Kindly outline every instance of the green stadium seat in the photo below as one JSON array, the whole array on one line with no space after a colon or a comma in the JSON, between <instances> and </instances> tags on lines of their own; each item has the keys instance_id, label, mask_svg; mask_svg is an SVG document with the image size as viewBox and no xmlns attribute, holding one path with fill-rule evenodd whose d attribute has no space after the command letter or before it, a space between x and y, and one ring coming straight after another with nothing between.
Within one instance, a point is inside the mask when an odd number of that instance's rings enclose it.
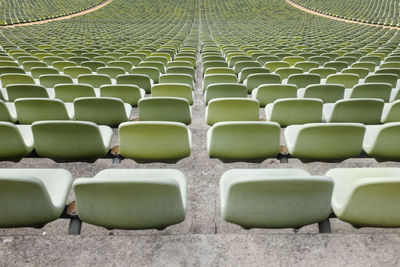
<instances>
[{"instance_id":1,"label":"green stadium seat","mask_svg":"<svg viewBox=\"0 0 400 267\"><path fill-rule=\"evenodd\" d=\"M220 98L210 100L206 109L206 121L208 125L213 125L218 122L227 121L259 121L259 103L256 99L240 98Z\"/></svg>"},{"instance_id":2,"label":"green stadium seat","mask_svg":"<svg viewBox=\"0 0 400 267\"><path fill-rule=\"evenodd\" d=\"M138 103L138 117L139 121L169 121L180 122L188 125L192 123L190 104L188 100L184 98L176 97L151 97L149 98L140 99Z\"/></svg>"},{"instance_id":3,"label":"green stadium seat","mask_svg":"<svg viewBox=\"0 0 400 267\"><path fill-rule=\"evenodd\" d=\"M10 122L6 122L0 121L0 160L5 161L12 161L17 162L32 152L34 143L33 140L31 128L29 125L16 125Z\"/></svg>"}]
</instances>

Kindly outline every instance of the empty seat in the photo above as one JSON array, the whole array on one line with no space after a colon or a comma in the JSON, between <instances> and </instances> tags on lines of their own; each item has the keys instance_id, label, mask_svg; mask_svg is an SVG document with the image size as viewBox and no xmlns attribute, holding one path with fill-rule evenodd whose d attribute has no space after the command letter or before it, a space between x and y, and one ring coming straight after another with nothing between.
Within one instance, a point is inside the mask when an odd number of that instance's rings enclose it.
<instances>
[{"instance_id":1,"label":"empty seat","mask_svg":"<svg viewBox=\"0 0 400 267\"><path fill-rule=\"evenodd\" d=\"M88 84L94 87L95 88L99 88L103 85L112 84L110 77L106 75L102 74L82 74L78 76L78 83L83 84Z\"/></svg>"},{"instance_id":2,"label":"empty seat","mask_svg":"<svg viewBox=\"0 0 400 267\"><path fill-rule=\"evenodd\" d=\"M107 66L106 65L106 64L100 61L84 61L86 62L82 62L81 65L82 67L86 67L90 69L92 72L96 72L98 68L103 67Z\"/></svg>"},{"instance_id":3,"label":"empty seat","mask_svg":"<svg viewBox=\"0 0 400 267\"><path fill-rule=\"evenodd\" d=\"M297 86L299 88L304 88L311 84L319 84L321 81L321 77L317 74L313 74L309 73L311 74L293 74L288 77L287 84L293 84Z\"/></svg>"},{"instance_id":4,"label":"empty seat","mask_svg":"<svg viewBox=\"0 0 400 267\"><path fill-rule=\"evenodd\" d=\"M193 102L193 93L192 89L189 85L178 83L159 83L161 84L157 84L152 87L151 92L152 97L181 97L187 99L192 106Z\"/></svg>"},{"instance_id":5,"label":"empty seat","mask_svg":"<svg viewBox=\"0 0 400 267\"><path fill-rule=\"evenodd\" d=\"M170 225L179 223L185 219L186 201L186 178L183 173L178 170L172 169L108 169L100 172L93 178L78 178L73 185L76 198L79 217L83 222L105 227L108 229L147 229L156 228L160 230Z\"/></svg>"},{"instance_id":6,"label":"empty seat","mask_svg":"<svg viewBox=\"0 0 400 267\"><path fill-rule=\"evenodd\" d=\"M237 83L238 81L236 75L232 74L211 74L206 76L205 75L203 82L203 92L205 92L208 86L208 85L212 84L223 83Z\"/></svg>"},{"instance_id":7,"label":"empty seat","mask_svg":"<svg viewBox=\"0 0 400 267\"><path fill-rule=\"evenodd\" d=\"M287 127L284 133L289 153L293 156L296 157L305 162L310 161L323 161L334 162L341 161L345 159L358 156L362 152L362 148L365 126L357 123L310 123L302 125L292 125Z\"/></svg>"},{"instance_id":8,"label":"empty seat","mask_svg":"<svg viewBox=\"0 0 400 267\"><path fill-rule=\"evenodd\" d=\"M299 68L303 70L305 72L309 72L310 69L317 68L319 67L319 64L316 62L306 61L302 61L304 62L299 62L294 65L295 68Z\"/></svg>"},{"instance_id":9,"label":"empty seat","mask_svg":"<svg viewBox=\"0 0 400 267\"><path fill-rule=\"evenodd\" d=\"M317 98L322 100L323 102L328 103L336 102L337 101L344 98L345 88L343 85L337 84L312 84L314 85L310 85L305 88L298 91L298 96L302 98Z\"/></svg>"},{"instance_id":10,"label":"empty seat","mask_svg":"<svg viewBox=\"0 0 400 267\"><path fill-rule=\"evenodd\" d=\"M17 120L17 115L15 109L14 103L7 103L0 99L0 121L3 121L15 123Z\"/></svg>"},{"instance_id":11,"label":"empty seat","mask_svg":"<svg viewBox=\"0 0 400 267\"><path fill-rule=\"evenodd\" d=\"M303 226L315 223L319 223L327 220L330 214L330 205L333 187L333 182L331 178L323 176L312 176L304 170L296 169L232 169L225 172L220 179L220 196L222 217L227 221L237 224L247 229L252 228L299 228Z\"/></svg>"},{"instance_id":12,"label":"empty seat","mask_svg":"<svg viewBox=\"0 0 400 267\"><path fill-rule=\"evenodd\" d=\"M332 209L338 219L352 224L355 227L400 227L400 217L398 212L399 194L399 187L400 183L399 179L400 173L399 168L338 168L329 170L326 174L334 180L335 185L332 197Z\"/></svg>"},{"instance_id":13,"label":"empty seat","mask_svg":"<svg viewBox=\"0 0 400 267\"><path fill-rule=\"evenodd\" d=\"M35 84L35 83L32 77L26 74L2 74L1 76L0 74L0 78L2 85L3 88L7 86L7 85L16 84Z\"/></svg>"},{"instance_id":14,"label":"empty seat","mask_svg":"<svg viewBox=\"0 0 400 267\"><path fill-rule=\"evenodd\" d=\"M235 74L235 72L232 68L226 67L210 67L212 68L208 68L205 72L204 75L217 74Z\"/></svg>"},{"instance_id":15,"label":"empty seat","mask_svg":"<svg viewBox=\"0 0 400 267\"><path fill-rule=\"evenodd\" d=\"M243 84L247 87L248 93L251 93L252 91L253 90L261 85L268 84L279 84L281 83L281 79L279 75L275 74L267 73L256 73L254 74L250 74L244 82Z\"/></svg>"},{"instance_id":16,"label":"empty seat","mask_svg":"<svg viewBox=\"0 0 400 267\"><path fill-rule=\"evenodd\" d=\"M366 68L355 68L351 67L353 68L349 68L342 70L342 73L354 74L359 75L360 78L363 79L369 74L369 70Z\"/></svg>"},{"instance_id":17,"label":"empty seat","mask_svg":"<svg viewBox=\"0 0 400 267\"><path fill-rule=\"evenodd\" d=\"M397 100L391 103L385 103L384 106L382 113L381 123L396 122L400 122L400 100Z\"/></svg>"},{"instance_id":18,"label":"empty seat","mask_svg":"<svg viewBox=\"0 0 400 267\"><path fill-rule=\"evenodd\" d=\"M366 126L366 130L364 139L363 148L366 153L378 161L400 161L400 122L392 122L381 125L372 125Z\"/></svg>"},{"instance_id":19,"label":"empty seat","mask_svg":"<svg viewBox=\"0 0 400 267\"><path fill-rule=\"evenodd\" d=\"M64 101L65 102L73 102L75 98L84 97L94 97L96 96L94 88L90 85L86 84L59 84L54 86L55 97Z\"/></svg>"},{"instance_id":20,"label":"empty seat","mask_svg":"<svg viewBox=\"0 0 400 267\"><path fill-rule=\"evenodd\" d=\"M295 67L282 67L284 68L279 68L275 70L275 74L278 74L280 76L281 80L287 79L290 75L295 74L299 74L304 72L303 69Z\"/></svg>"},{"instance_id":21,"label":"empty seat","mask_svg":"<svg viewBox=\"0 0 400 267\"><path fill-rule=\"evenodd\" d=\"M273 72L279 68L290 67L290 64L288 62L280 61L270 61L266 63L265 62L264 67L270 70L270 72Z\"/></svg>"},{"instance_id":22,"label":"empty seat","mask_svg":"<svg viewBox=\"0 0 400 267\"><path fill-rule=\"evenodd\" d=\"M5 74L25 74L25 70L20 68L21 67L7 66L0 66L0 75Z\"/></svg>"},{"instance_id":23,"label":"empty seat","mask_svg":"<svg viewBox=\"0 0 400 267\"><path fill-rule=\"evenodd\" d=\"M139 100L138 107L138 117L139 121L171 121L180 122L188 125L192 123L190 105L188 100L184 98L172 97L152 97Z\"/></svg>"},{"instance_id":24,"label":"empty seat","mask_svg":"<svg viewBox=\"0 0 400 267\"><path fill-rule=\"evenodd\" d=\"M233 68L234 69L236 74L239 75L239 74L243 69L248 68L261 68L261 65L256 61L240 61L234 64Z\"/></svg>"},{"instance_id":25,"label":"empty seat","mask_svg":"<svg viewBox=\"0 0 400 267\"><path fill-rule=\"evenodd\" d=\"M351 88L358 83L358 82L360 78L357 74L343 73L339 73L341 74L335 74L329 75L326 79L326 84L340 84L344 86L346 87L344 88Z\"/></svg>"},{"instance_id":26,"label":"empty seat","mask_svg":"<svg viewBox=\"0 0 400 267\"><path fill-rule=\"evenodd\" d=\"M100 86L100 96L103 97L114 97L119 98L124 102L129 104L133 106L137 106L140 99L144 97L146 92L142 89L135 85L128 85L118 84L116 85L106 85Z\"/></svg>"},{"instance_id":27,"label":"empty seat","mask_svg":"<svg viewBox=\"0 0 400 267\"><path fill-rule=\"evenodd\" d=\"M0 219L0 228L30 227L40 228L49 223L59 218L64 210L68 195L72 182L72 177L69 171L62 169L32 169L27 168L23 169L0 169L0 203L1 201L0 211L2 215Z\"/></svg>"},{"instance_id":28,"label":"empty seat","mask_svg":"<svg viewBox=\"0 0 400 267\"><path fill-rule=\"evenodd\" d=\"M159 83L183 83L188 85L191 86L192 90L194 90L194 83L191 75L187 74L177 74L171 73L169 74L164 74L160 76Z\"/></svg>"},{"instance_id":29,"label":"empty seat","mask_svg":"<svg viewBox=\"0 0 400 267\"><path fill-rule=\"evenodd\" d=\"M316 68L309 70L309 73L314 74L320 75L321 78L324 79L329 76L329 75L334 74L338 71L337 70L333 68L323 67L325 68Z\"/></svg>"},{"instance_id":30,"label":"empty seat","mask_svg":"<svg viewBox=\"0 0 400 267\"><path fill-rule=\"evenodd\" d=\"M369 75L365 78L364 83L387 83L391 84L393 88L396 88L398 79L397 75L393 74L371 74L373 75Z\"/></svg>"},{"instance_id":31,"label":"empty seat","mask_svg":"<svg viewBox=\"0 0 400 267\"><path fill-rule=\"evenodd\" d=\"M153 67L133 67L131 71L132 74L139 74L146 75L150 78L156 83L160 82L159 81L160 72L157 68Z\"/></svg>"},{"instance_id":32,"label":"empty seat","mask_svg":"<svg viewBox=\"0 0 400 267\"><path fill-rule=\"evenodd\" d=\"M63 101L57 99L35 98L20 98L15 101L15 107L18 118L19 123L24 124L31 124L36 121L47 120L69 120L73 118L73 108L67 108Z\"/></svg>"},{"instance_id":33,"label":"empty seat","mask_svg":"<svg viewBox=\"0 0 400 267\"><path fill-rule=\"evenodd\" d=\"M247 96L247 89L244 85L235 83L221 83L217 84L212 84L208 86L206 91L205 92L204 97L204 101L207 106L208 102L212 99L219 98L233 97L237 97L246 98Z\"/></svg>"},{"instance_id":34,"label":"empty seat","mask_svg":"<svg viewBox=\"0 0 400 267\"><path fill-rule=\"evenodd\" d=\"M18 161L25 156L31 153L33 149L33 139L30 125L16 125L10 122L0 122L0 160L14 161Z\"/></svg>"},{"instance_id":35,"label":"empty seat","mask_svg":"<svg viewBox=\"0 0 400 267\"><path fill-rule=\"evenodd\" d=\"M64 75L67 75L73 78L78 78L79 75L86 74L92 74L92 73L91 69L87 67L77 66L74 66L70 67L65 67L63 70Z\"/></svg>"},{"instance_id":36,"label":"empty seat","mask_svg":"<svg viewBox=\"0 0 400 267\"><path fill-rule=\"evenodd\" d=\"M28 84L13 84L8 86L7 85L6 89L9 101L14 101L19 98L38 98L36 97L43 98L47 98L49 97L48 93L44 87L40 85Z\"/></svg>"},{"instance_id":37,"label":"empty seat","mask_svg":"<svg viewBox=\"0 0 400 267\"><path fill-rule=\"evenodd\" d=\"M306 59L304 57L300 56L287 56L282 59L282 61L287 62L291 65L289 66L294 66L296 63L305 61Z\"/></svg>"},{"instance_id":38,"label":"empty seat","mask_svg":"<svg viewBox=\"0 0 400 267\"><path fill-rule=\"evenodd\" d=\"M324 64L324 68L332 68L336 69L337 72L341 72L341 71L349 66L349 64L348 63L343 61L338 61L334 62L330 61L332 62L328 62Z\"/></svg>"},{"instance_id":39,"label":"empty seat","mask_svg":"<svg viewBox=\"0 0 400 267\"><path fill-rule=\"evenodd\" d=\"M208 125L212 125L218 122L225 121L259 121L259 103L256 99L238 98L220 98L210 100L206 109L206 121Z\"/></svg>"},{"instance_id":40,"label":"empty seat","mask_svg":"<svg viewBox=\"0 0 400 267\"><path fill-rule=\"evenodd\" d=\"M381 99L386 102L389 102L392 90L392 85L388 83L366 83L364 84L360 84L355 86L350 90L348 94L349 98L376 98Z\"/></svg>"},{"instance_id":41,"label":"empty seat","mask_svg":"<svg viewBox=\"0 0 400 267\"><path fill-rule=\"evenodd\" d=\"M97 70L97 74L102 74L107 75L112 78L115 79L117 78L117 76L126 74L126 72L123 68L119 67L99 67Z\"/></svg>"},{"instance_id":42,"label":"empty seat","mask_svg":"<svg viewBox=\"0 0 400 267\"><path fill-rule=\"evenodd\" d=\"M353 99L343 99L333 103L324 104L323 113L325 121L330 122L354 122L366 124L379 124L381 119L382 111L384 106L384 102L380 99L362 98L357 98Z\"/></svg>"},{"instance_id":43,"label":"empty seat","mask_svg":"<svg viewBox=\"0 0 400 267\"><path fill-rule=\"evenodd\" d=\"M132 108L130 104L125 104L121 99L112 97L83 97L81 98L77 98L73 101L74 109L74 119L82 121L90 121L100 125L106 125L112 127L117 127L120 123L128 121L132 112Z\"/></svg>"},{"instance_id":44,"label":"empty seat","mask_svg":"<svg viewBox=\"0 0 400 267\"><path fill-rule=\"evenodd\" d=\"M55 74L47 74L45 75L41 75L39 78L39 80L40 84L47 88L54 88L55 85L62 84L72 84L73 82L72 78L71 77L67 75Z\"/></svg>"},{"instance_id":45,"label":"empty seat","mask_svg":"<svg viewBox=\"0 0 400 267\"><path fill-rule=\"evenodd\" d=\"M228 67L228 63L227 62L219 61L211 61L203 63L203 75L207 70L208 68L223 67ZM168 74L168 69L167 72Z\"/></svg>"},{"instance_id":46,"label":"empty seat","mask_svg":"<svg viewBox=\"0 0 400 267\"><path fill-rule=\"evenodd\" d=\"M275 157L278 155L280 146L280 128L279 124L272 122L219 122L213 125L207 132L207 148L209 156L221 159L223 161L252 161L263 160L270 157Z\"/></svg>"},{"instance_id":47,"label":"empty seat","mask_svg":"<svg viewBox=\"0 0 400 267\"><path fill-rule=\"evenodd\" d=\"M109 150L113 133L111 128L107 126L98 125L94 123L85 121L39 121L32 124L32 128L35 150L38 156L50 158L56 161L81 161L94 162L97 158L105 156Z\"/></svg>"},{"instance_id":48,"label":"empty seat","mask_svg":"<svg viewBox=\"0 0 400 267\"><path fill-rule=\"evenodd\" d=\"M151 88L153 85L153 81L147 75L137 74L128 74L126 75L118 75L117 79L116 80L117 84L126 85L135 85L144 90L145 90L146 94L151 92Z\"/></svg>"},{"instance_id":49,"label":"empty seat","mask_svg":"<svg viewBox=\"0 0 400 267\"><path fill-rule=\"evenodd\" d=\"M120 151L122 156L133 159L138 162L150 162L154 161L161 162L175 162L183 158L190 156L191 152L191 132L185 124L177 122L166 122L157 121L153 122L126 122L119 125Z\"/></svg>"},{"instance_id":50,"label":"empty seat","mask_svg":"<svg viewBox=\"0 0 400 267\"><path fill-rule=\"evenodd\" d=\"M247 67L243 69L242 69L239 75L239 82L243 83L242 82L251 74L260 73L269 73L269 70L266 69L261 67Z\"/></svg>"},{"instance_id":51,"label":"empty seat","mask_svg":"<svg viewBox=\"0 0 400 267\"><path fill-rule=\"evenodd\" d=\"M252 91L252 98L257 99L262 107L266 106L268 104L273 102L278 99L285 98L296 98L297 96L297 86L295 85L273 84L263 84L265 85L261 85Z\"/></svg>"}]
</instances>

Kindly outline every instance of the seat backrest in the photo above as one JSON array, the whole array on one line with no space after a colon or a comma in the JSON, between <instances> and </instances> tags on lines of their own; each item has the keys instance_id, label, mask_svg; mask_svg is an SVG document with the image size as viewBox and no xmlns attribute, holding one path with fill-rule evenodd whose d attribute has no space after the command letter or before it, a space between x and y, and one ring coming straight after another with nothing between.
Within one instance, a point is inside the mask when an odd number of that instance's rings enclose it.
<instances>
[{"instance_id":1,"label":"seat backrest","mask_svg":"<svg viewBox=\"0 0 400 267\"><path fill-rule=\"evenodd\" d=\"M103 85L110 84L112 84L110 77L104 74L82 74L78 76L78 83L83 84L88 84L94 87L94 88L98 88Z\"/></svg>"},{"instance_id":2,"label":"seat backrest","mask_svg":"<svg viewBox=\"0 0 400 267\"><path fill-rule=\"evenodd\" d=\"M364 83L390 83L394 89L395 88L396 88L398 79L397 75L393 74L371 74L373 75L368 75L365 79Z\"/></svg>"},{"instance_id":3,"label":"seat backrest","mask_svg":"<svg viewBox=\"0 0 400 267\"><path fill-rule=\"evenodd\" d=\"M73 82L72 78L71 77L67 75L57 74L44 74L46 75L42 75L39 77L39 81L41 85L47 88L53 88L58 84L72 84Z\"/></svg>"},{"instance_id":4,"label":"seat backrest","mask_svg":"<svg viewBox=\"0 0 400 267\"><path fill-rule=\"evenodd\" d=\"M351 92L350 97L351 98L377 98L381 99L386 102L388 102L389 101L392 89L392 85L389 83L374 83L370 82L372 83L367 83L361 84L354 86Z\"/></svg>"},{"instance_id":5,"label":"seat backrest","mask_svg":"<svg viewBox=\"0 0 400 267\"><path fill-rule=\"evenodd\" d=\"M343 99L336 102L331 117L330 122L344 122L351 123L355 122L357 123L372 124L376 124L380 123L380 121L384 104L384 100L378 99L359 98L355 99Z\"/></svg>"},{"instance_id":6,"label":"seat backrest","mask_svg":"<svg viewBox=\"0 0 400 267\"><path fill-rule=\"evenodd\" d=\"M74 99L80 97L96 97L94 89L91 85L85 84L59 84L54 87L55 97L64 101L65 102L73 102Z\"/></svg>"},{"instance_id":7,"label":"seat backrest","mask_svg":"<svg viewBox=\"0 0 400 267\"><path fill-rule=\"evenodd\" d=\"M7 86L6 89L8 96L9 101L13 101L19 98L34 98L38 97L43 98L49 98L49 96L46 90L43 86L39 85L29 84L13 84Z\"/></svg>"},{"instance_id":8,"label":"seat backrest","mask_svg":"<svg viewBox=\"0 0 400 267\"><path fill-rule=\"evenodd\" d=\"M298 88L304 88L309 85L312 84L319 84L321 80L321 79L320 75L316 74L310 74L293 74L288 77L287 84L292 84L297 85Z\"/></svg>"},{"instance_id":9,"label":"seat backrest","mask_svg":"<svg viewBox=\"0 0 400 267\"><path fill-rule=\"evenodd\" d=\"M359 79L360 79L359 75L355 74L346 73L346 74L341 73L339 74L335 74L329 75L326 79L326 84L341 84L347 88L351 88L358 83Z\"/></svg>"},{"instance_id":10,"label":"seat backrest","mask_svg":"<svg viewBox=\"0 0 400 267\"><path fill-rule=\"evenodd\" d=\"M7 86L7 85L16 84L35 84L35 83L32 77L26 74L25 74L19 73L21 74L4 74L0 75L0 78L2 85L3 88Z\"/></svg>"},{"instance_id":11,"label":"seat backrest","mask_svg":"<svg viewBox=\"0 0 400 267\"><path fill-rule=\"evenodd\" d=\"M61 100L57 99L31 98L21 98L16 100L15 101L15 106L18 119L19 123L24 124L31 124L36 121L47 120L69 120L68 112L64 104Z\"/></svg>"},{"instance_id":12,"label":"seat backrest","mask_svg":"<svg viewBox=\"0 0 400 267\"><path fill-rule=\"evenodd\" d=\"M207 124L212 125L217 122L224 121L259 121L259 103L257 100L244 98L222 98L210 100L206 109L206 118Z\"/></svg>"},{"instance_id":13,"label":"seat backrest","mask_svg":"<svg viewBox=\"0 0 400 267\"><path fill-rule=\"evenodd\" d=\"M337 101L338 100L343 99L345 90L344 86L340 84L311 84L313 85L309 85L305 88L304 95L305 98L318 98L322 100L323 102L328 103L332 103Z\"/></svg>"},{"instance_id":14,"label":"seat backrest","mask_svg":"<svg viewBox=\"0 0 400 267\"><path fill-rule=\"evenodd\" d=\"M116 80L117 84L126 85L135 85L145 90L147 94L151 92L152 82L151 78L146 75L140 74L127 74L125 75L118 75L117 79Z\"/></svg>"},{"instance_id":15,"label":"seat backrest","mask_svg":"<svg viewBox=\"0 0 400 267\"><path fill-rule=\"evenodd\" d=\"M159 82L160 70L154 67L134 67L131 71L132 74L139 74L146 75L150 78L156 83L158 83Z\"/></svg>"},{"instance_id":16,"label":"seat backrest","mask_svg":"<svg viewBox=\"0 0 400 267\"><path fill-rule=\"evenodd\" d=\"M16 125L10 122L0 122L0 159L3 160L18 161L29 153L32 149L26 145L23 137L18 129Z\"/></svg>"},{"instance_id":17,"label":"seat backrest","mask_svg":"<svg viewBox=\"0 0 400 267\"><path fill-rule=\"evenodd\" d=\"M191 124L191 116L190 105L188 100L184 98L172 97L152 97L150 98L144 98L139 100L138 107L138 117L139 121L172 121L185 123L187 125Z\"/></svg>"}]
</instances>

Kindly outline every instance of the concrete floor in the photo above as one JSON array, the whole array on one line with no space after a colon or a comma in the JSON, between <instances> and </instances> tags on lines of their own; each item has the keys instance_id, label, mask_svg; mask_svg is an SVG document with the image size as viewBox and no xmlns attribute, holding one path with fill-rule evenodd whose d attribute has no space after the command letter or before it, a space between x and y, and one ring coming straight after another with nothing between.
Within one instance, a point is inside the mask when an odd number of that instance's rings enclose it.
<instances>
[{"instance_id":1,"label":"concrete floor","mask_svg":"<svg viewBox=\"0 0 400 267\"><path fill-rule=\"evenodd\" d=\"M354 228L348 224L332 218L332 234L318 234L317 224L301 228L297 234L291 229L259 229L245 230L236 225L223 221L220 215L219 198L219 178L227 170L234 168L300 168L316 175L324 175L328 169L339 167L400 167L400 163L378 163L373 159L350 159L340 163L304 163L292 158L286 165L275 159L268 159L260 163L223 163L217 159L209 159L206 148L206 134L209 127L205 124L203 97L201 87L202 78L199 67L197 73L197 83L193 108L193 123L189 126L193 136L192 155L174 164L153 163L147 164L139 164L129 159L123 160L121 164L112 164L112 159L100 159L93 163L56 163L48 159L23 159L19 163L1 162L0 168L66 168L76 177L91 177L103 169L112 168L175 168L181 170L188 178L188 203L186 220L182 223L169 227L163 231L151 230L137 231L115 230L111 231L84 223L81 236L67 236L68 221L60 219L47 225L41 229L22 228L18 229L0 229L0 266L49 266L72 265L83 266L94 265L117 266L255 266L266 265L297 266L373 266L377 265L398 266L400 261L400 229ZM116 134L112 144L119 144ZM260 115L265 118L264 111L260 109ZM75 197L70 193L69 202ZM135 108L133 116L138 114Z\"/></svg>"}]
</instances>

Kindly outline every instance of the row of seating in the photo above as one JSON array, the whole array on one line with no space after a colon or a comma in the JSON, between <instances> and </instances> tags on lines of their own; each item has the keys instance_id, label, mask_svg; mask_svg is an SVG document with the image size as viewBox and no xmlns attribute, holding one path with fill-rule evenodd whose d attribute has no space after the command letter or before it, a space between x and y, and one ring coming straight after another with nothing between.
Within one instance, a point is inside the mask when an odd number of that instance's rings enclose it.
<instances>
[{"instance_id":1,"label":"row of seating","mask_svg":"<svg viewBox=\"0 0 400 267\"><path fill-rule=\"evenodd\" d=\"M70 218L75 221L70 229L70 233L79 234L81 221L111 229L164 229L168 226L179 223L185 220L187 205L187 183L185 175L177 169L108 169L100 172L92 178L77 178L74 183L70 172L63 169L0 169L0 210L2 215L0 219L0 228L19 227L33 227L40 228L61 217ZM255 228L300 228L309 224L320 223L320 232L330 232L328 219L332 211L341 220L349 223L356 227L400 227L400 218L397 212L399 197L399 168L339 168L328 171L325 176L312 176L304 170L296 169L231 169L222 175L220 181L220 205L222 217L227 221L241 226L246 229ZM65 209L65 204L72 185L77 202Z\"/></svg>"}]
</instances>

